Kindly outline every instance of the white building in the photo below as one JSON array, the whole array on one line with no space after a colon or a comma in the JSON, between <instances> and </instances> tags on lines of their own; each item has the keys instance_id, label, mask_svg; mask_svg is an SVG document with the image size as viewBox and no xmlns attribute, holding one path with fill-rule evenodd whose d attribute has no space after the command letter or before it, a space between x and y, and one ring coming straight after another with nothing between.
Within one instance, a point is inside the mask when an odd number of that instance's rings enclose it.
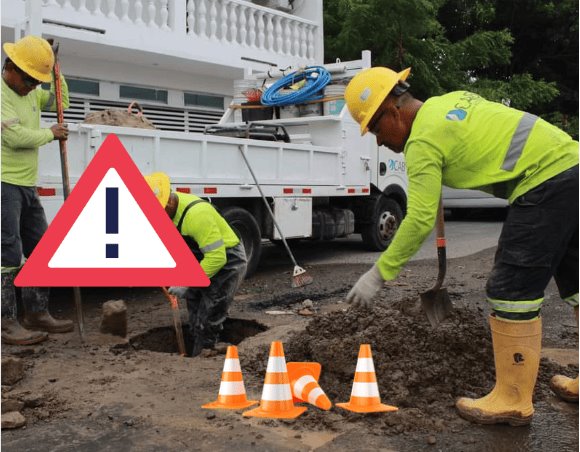
<instances>
[{"instance_id":1,"label":"white building","mask_svg":"<svg viewBox=\"0 0 580 452\"><path fill-rule=\"evenodd\" d=\"M245 73L262 72L273 67L283 69L290 65L296 67L323 63L323 23L322 0L5 0L1 0L2 41L13 41L28 33L54 39L60 44L59 57L62 69L69 83L71 106L65 113L66 122L80 122L88 112L111 107L124 108L134 99L143 106L146 115L159 129L181 131L202 131L205 125L217 122L232 99L234 80L243 78ZM45 114L43 118L53 120L55 115Z\"/></svg>"}]
</instances>

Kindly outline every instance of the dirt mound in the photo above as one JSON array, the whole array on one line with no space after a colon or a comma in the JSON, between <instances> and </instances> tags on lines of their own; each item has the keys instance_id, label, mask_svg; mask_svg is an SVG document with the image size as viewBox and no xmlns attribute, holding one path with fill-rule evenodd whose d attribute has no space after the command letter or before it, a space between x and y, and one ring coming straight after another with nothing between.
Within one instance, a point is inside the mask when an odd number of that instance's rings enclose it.
<instances>
[{"instance_id":1,"label":"dirt mound","mask_svg":"<svg viewBox=\"0 0 580 452\"><path fill-rule=\"evenodd\" d=\"M361 313L351 309L318 317L311 322L304 332L295 336L285 344L286 361L319 361L323 367L320 384L334 403L349 401L360 343L370 343L382 402L399 407L399 412L367 416L354 414L338 408L332 410L341 416L343 421L360 421L368 423L371 429L391 433L453 430L466 423L457 416L453 405L459 396L482 397L494 386L495 378L491 337L485 316L479 311L456 309L450 318L434 330L430 326L412 299L401 302L407 311L377 306L370 312ZM548 382L551 376L562 371L561 367L543 359L534 399L543 400L549 392ZM260 350L249 367L250 372L264 372L267 361L268 349ZM328 424L324 416L329 414L309 410L313 428L318 423Z\"/></svg>"}]
</instances>

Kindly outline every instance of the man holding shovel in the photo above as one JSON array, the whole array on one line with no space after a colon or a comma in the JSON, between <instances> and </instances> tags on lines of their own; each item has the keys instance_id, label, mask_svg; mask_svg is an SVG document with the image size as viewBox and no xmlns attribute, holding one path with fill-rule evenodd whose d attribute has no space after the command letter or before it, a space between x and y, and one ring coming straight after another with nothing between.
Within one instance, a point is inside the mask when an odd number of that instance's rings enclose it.
<instances>
[{"instance_id":1,"label":"man holding shovel","mask_svg":"<svg viewBox=\"0 0 580 452\"><path fill-rule=\"evenodd\" d=\"M49 91L38 88L41 83L51 81L54 62L54 54L48 41L35 36L27 36L14 43L4 43L3 48L7 56L2 69L2 138L1 186L2 292L2 341L7 344L28 345L46 340L48 333L61 333L73 331L73 322L69 320L57 320L48 313L49 288L22 288L22 299L24 306L23 326L17 320L14 278L22 262L22 256L29 257L47 228L47 221L36 191L38 171L38 151L40 147L54 140L66 139L68 135L66 124L56 124L49 128L40 128L40 110L56 110L54 80ZM64 108L68 107L68 88L62 76Z\"/></svg>"},{"instance_id":2,"label":"man holding shovel","mask_svg":"<svg viewBox=\"0 0 580 452\"><path fill-rule=\"evenodd\" d=\"M210 280L209 287L170 287L168 291L173 295L186 300L189 314L190 327L194 341L192 356L198 355L203 348L213 348L217 343L234 296L246 273L247 261L243 244L225 220L210 203L194 195L171 191L169 177L164 173L158 172L144 177L146 181L188 245L200 263L202 268Z\"/></svg>"},{"instance_id":3,"label":"man holding shovel","mask_svg":"<svg viewBox=\"0 0 580 452\"><path fill-rule=\"evenodd\" d=\"M397 73L382 66L359 72L346 88L345 97L351 115L360 125L362 135L370 130L377 137L377 143L405 155L409 184L407 215L391 244L370 271L363 275L348 294L347 301L357 306L368 307L385 280L394 280L403 266L417 251L434 226L442 185L458 188L482 190L508 200L511 206L500 237L494 266L486 287L488 301L494 312L489 318L493 341L497 384L489 394L479 399L460 398L455 404L461 416L476 423L521 425L530 424L533 414L532 395L538 372L541 347L541 326L540 311L547 283L554 276L562 299L578 312L578 151L578 142L559 129L534 115L488 101L471 92L453 92L421 102L409 93L407 79L410 68ZM578 380L556 375L552 381L552 389L565 400L578 401Z\"/></svg>"}]
</instances>

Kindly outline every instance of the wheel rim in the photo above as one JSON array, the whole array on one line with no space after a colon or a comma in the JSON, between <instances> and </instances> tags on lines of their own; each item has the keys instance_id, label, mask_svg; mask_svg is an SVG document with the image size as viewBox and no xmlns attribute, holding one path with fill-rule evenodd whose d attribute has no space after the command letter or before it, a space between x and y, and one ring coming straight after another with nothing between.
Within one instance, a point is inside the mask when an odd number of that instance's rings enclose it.
<instances>
[{"instance_id":1,"label":"wheel rim","mask_svg":"<svg viewBox=\"0 0 580 452\"><path fill-rule=\"evenodd\" d=\"M380 216L378 224L378 232L380 240L384 242L389 242L394 235L397 229L397 221L395 216L389 211L384 211Z\"/></svg>"}]
</instances>

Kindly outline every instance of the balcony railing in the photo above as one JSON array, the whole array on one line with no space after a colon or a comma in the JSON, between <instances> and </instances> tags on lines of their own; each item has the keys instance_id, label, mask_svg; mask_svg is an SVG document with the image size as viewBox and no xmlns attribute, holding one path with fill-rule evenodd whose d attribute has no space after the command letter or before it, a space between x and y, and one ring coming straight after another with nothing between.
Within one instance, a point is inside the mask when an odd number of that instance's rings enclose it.
<instances>
[{"instance_id":1,"label":"balcony railing","mask_svg":"<svg viewBox=\"0 0 580 452\"><path fill-rule=\"evenodd\" d=\"M234 48L244 48L249 55L257 58L288 57L308 63L318 60L321 53L321 28L314 22L290 14L253 4L243 0L42 0L42 14L45 23L100 32L108 39L125 39L128 44L132 44L131 34L145 36L149 45L158 37L169 39L179 39L181 46L195 46L201 40Z\"/></svg>"}]
</instances>

